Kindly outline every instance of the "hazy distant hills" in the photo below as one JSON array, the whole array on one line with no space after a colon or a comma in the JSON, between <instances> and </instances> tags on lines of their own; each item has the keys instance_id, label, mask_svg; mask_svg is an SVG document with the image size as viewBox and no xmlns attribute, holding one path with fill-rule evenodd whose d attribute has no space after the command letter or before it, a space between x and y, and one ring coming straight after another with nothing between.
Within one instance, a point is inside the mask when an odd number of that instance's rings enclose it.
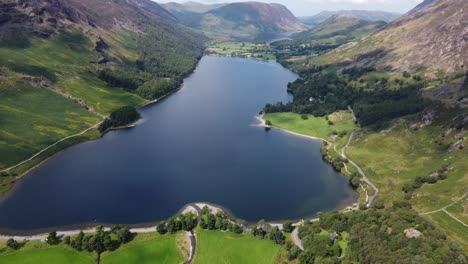
<instances>
[{"instance_id":1,"label":"hazy distant hills","mask_svg":"<svg viewBox=\"0 0 468 264\"><path fill-rule=\"evenodd\" d=\"M321 23L329 18L333 16L345 16L359 19L372 22L377 21L391 22L395 20L401 16L401 14L381 11L352 10L342 10L340 11L324 11L314 16L302 17L298 18L304 23L310 25L316 25Z\"/></svg>"},{"instance_id":2,"label":"hazy distant hills","mask_svg":"<svg viewBox=\"0 0 468 264\"><path fill-rule=\"evenodd\" d=\"M191 15L204 13L209 11L226 5L227 4L203 4L195 2L187 2L180 4L182 3L169 2L171 3L162 4L160 5L164 8L169 12L176 17L181 18L188 16L192 16Z\"/></svg>"},{"instance_id":3,"label":"hazy distant hills","mask_svg":"<svg viewBox=\"0 0 468 264\"><path fill-rule=\"evenodd\" d=\"M221 6L195 4L191 3L181 5L179 4L164 5L170 12L176 16L185 25L201 31L205 33L209 36L219 41L238 40L244 41L265 40L269 38L285 32L292 32L305 30L307 27L294 16L285 6L278 4L270 4L255 2L244 2L240 3L234 3ZM177 10L173 9L175 5L179 8Z\"/></svg>"}]
</instances>

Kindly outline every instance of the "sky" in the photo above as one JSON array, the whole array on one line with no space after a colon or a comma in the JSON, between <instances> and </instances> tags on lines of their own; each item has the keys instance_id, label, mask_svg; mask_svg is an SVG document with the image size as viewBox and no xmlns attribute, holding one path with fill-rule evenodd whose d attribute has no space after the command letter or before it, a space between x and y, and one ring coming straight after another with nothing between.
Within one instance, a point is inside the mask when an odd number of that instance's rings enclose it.
<instances>
[{"instance_id":1,"label":"sky","mask_svg":"<svg viewBox=\"0 0 468 264\"><path fill-rule=\"evenodd\" d=\"M321 11L328 10L347 10L351 9L362 10L377 10L402 13L407 12L418 4L424 0L254 0L261 2L273 2L282 4L286 6L297 16L306 16L313 15ZM248 0L193 0L196 2L207 4L216 3L250 1ZM182 3L188 0L156 0L154 1L162 3L171 2L177 2Z\"/></svg>"}]
</instances>

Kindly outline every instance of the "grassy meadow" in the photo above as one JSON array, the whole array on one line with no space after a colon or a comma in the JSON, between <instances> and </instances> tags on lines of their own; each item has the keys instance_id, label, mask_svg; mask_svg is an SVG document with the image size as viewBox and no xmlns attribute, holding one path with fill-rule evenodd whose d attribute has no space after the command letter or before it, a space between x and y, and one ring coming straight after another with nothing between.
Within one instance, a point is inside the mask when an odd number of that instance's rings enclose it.
<instances>
[{"instance_id":1,"label":"grassy meadow","mask_svg":"<svg viewBox=\"0 0 468 264\"><path fill-rule=\"evenodd\" d=\"M94 74L95 68L91 62L96 61L100 58L94 50L94 43L77 30L72 30L52 37L47 41L31 38L29 46L21 48L4 46L0 47L0 121L0 170L10 167L29 158L34 154L63 138L79 133L99 123L103 118L99 115L106 116L111 112L123 106L140 106L148 101L136 95L118 88L110 88ZM78 137L67 140L41 154L37 158L1 175L0 183L10 181L28 170L47 158L68 147L87 140L99 137L97 129ZM134 47L130 46L109 51L120 53L131 58L135 57L134 52ZM119 43L129 38L123 32L109 37L111 42ZM8 190L9 186L1 186L0 195ZM89 111L77 102L78 99L90 109Z\"/></svg>"},{"instance_id":2,"label":"grassy meadow","mask_svg":"<svg viewBox=\"0 0 468 264\"><path fill-rule=\"evenodd\" d=\"M111 252L105 252L101 257L101 264L137 263L142 264L148 263L161 264L181 264L185 259L178 246L177 241L177 236L183 236L184 234L162 236L154 232L155 233L141 234L137 235L131 243L124 245L115 251Z\"/></svg>"},{"instance_id":3,"label":"grassy meadow","mask_svg":"<svg viewBox=\"0 0 468 264\"><path fill-rule=\"evenodd\" d=\"M100 117L87 111L82 107L71 100L49 90L41 88L33 87L27 83L15 83L15 85L6 85L1 82L0 87L1 98L0 96L0 155L2 158L0 161L0 169L11 166L31 156L45 147L67 136L78 133L98 123L101 119Z\"/></svg>"},{"instance_id":4,"label":"grassy meadow","mask_svg":"<svg viewBox=\"0 0 468 264\"><path fill-rule=\"evenodd\" d=\"M275 50L271 48L268 44L244 43L225 43L213 45L207 48L207 52L216 54L220 55L238 57L254 58L268 60L276 60L276 56L274 54Z\"/></svg>"},{"instance_id":5,"label":"grassy meadow","mask_svg":"<svg viewBox=\"0 0 468 264\"><path fill-rule=\"evenodd\" d=\"M194 264L216 263L220 263L267 264L271 264L275 263L281 247L270 240L261 240L253 237L249 234L238 235L233 233L216 231L199 230L197 233L198 245L197 253Z\"/></svg>"},{"instance_id":6,"label":"grassy meadow","mask_svg":"<svg viewBox=\"0 0 468 264\"><path fill-rule=\"evenodd\" d=\"M442 129L444 122L449 117L445 117L440 121L422 129L415 130L410 128L410 122L402 121L389 129L378 132L362 129L357 132L347 151L347 155L363 169L369 178L379 189L380 193L377 198L385 202L390 207L393 201L405 199L402 187L405 183L411 183L416 176L427 176L441 168L444 164L449 164L448 178L433 184L425 184L414 192L411 202L414 208L419 212L427 212L439 209L452 203L468 191L468 164L466 160L468 149L453 152L449 152L447 146L454 141L450 136L446 137L444 142L440 144L434 142ZM336 113L328 118L334 122L333 126L329 125L326 119L309 116L307 120L303 120L300 115L292 113L275 113L265 115L265 119L271 121L273 126L302 134L326 139L333 130L339 131L351 131L356 128L350 114L342 113L342 123L338 122ZM458 240L466 247L468 243L467 236L461 236L459 230L466 228L443 212L432 215L428 215L436 224L445 229L451 238ZM447 208L448 211L466 223L468 218L466 212L466 201L463 200ZM338 150L343 146L348 137L346 136L336 142ZM347 166L350 171L354 171L353 166ZM330 154L336 154L333 150Z\"/></svg>"},{"instance_id":7,"label":"grassy meadow","mask_svg":"<svg viewBox=\"0 0 468 264\"><path fill-rule=\"evenodd\" d=\"M22 248L16 251L9 249L4 249L3 253L0 250L0 263L5 264L49 264L56 263L79 264L94 264L96 257L95 253L83 252L79 252L65 245L54 246L50 246L45 243L36 241L30 241Z\"/></svg>"}]
</instances>

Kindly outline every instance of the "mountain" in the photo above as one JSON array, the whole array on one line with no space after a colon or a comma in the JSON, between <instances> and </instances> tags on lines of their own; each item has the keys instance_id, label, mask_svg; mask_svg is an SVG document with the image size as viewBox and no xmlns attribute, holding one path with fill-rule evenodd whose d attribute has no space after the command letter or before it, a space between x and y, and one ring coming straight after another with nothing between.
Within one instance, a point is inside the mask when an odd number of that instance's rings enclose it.
<instances>
[{"instance_id":1,"label":"mountain","mask_svg":"<svg viewBox=\"0 0 468 264\"><path fill-rule=\"evenodd\" d=\"M329 18L311 29L292 35L292 39L304 42L306 41L321 40L330 43L341 44L369 35L379 30L387 24L382 21L372 22L341 15L336 15Z\"/></svg>"},{"instance_id":2,"label":"mountain","mask_svg":"<svg viewBox=\"0 0 468 264\"><path fill-rule=\"evenodd\" d=\"M211 10L205 13L191 16L182 20L185 25L202 31L219 40L240 40L244 41L253 40L264 40L285 32L301 31L307 28L284 6L279 4L268 4L256 2L242 2L229 4L225 6Z\"/></svg>"},{"instance_id":3,"label":"mountain","mask_svg":"<svg viewBox=\"0 0 468 264\"><path fill-rule=\"evenodd\" d=\"M282 58L295 57L302 57L311 55L315 56L336 48L340 46L367 36L372 34L385 27L388 24L382 21L370 22L345 16L336 15L329 18L325 21L314 27L308 30L293 34L290 38L271 43L272 46L278 49L286 50L289 52L283 53L278 53L277 57L281 60Z\"/></svg>"},{"instance_id":4,"label":"mountain","mask_svg":"<svg viewBox=\"0 0 468 264\"><path fill-rule=\"evenodd\" d=\"M425 0L419 4L409 12L409 14L413 14L423 9L424 9L429 6L438 1L439 0Z\"/></svg>"},{"instance_id":5,"label":"mountain","mask_svg":"<svg viewBox=\"0 0 468 264\"><path fill-rule=\"evenodd\" d=\"M432 72L439 70L450 72L462 71L468 64L468 43L468 34L466 30L468 23L468 1L462 0L440 0L430 5L425 5L421 10L420 7L390 24L385 29L359 41L340 47L321 58L328 63L336 63L345 61L348 63L363 66L363 65L402 71L406 70Z\"/></svg>"},{"instance_id":6,"label":"mountain","mask_svg":"<svg viewBox=\"0 0 468 264\"><path fill-rule=\"evenodd\" d=\"M402 14L382 11L353 10L342 10L340 11L323 11L316 15L307 17L300 17L299 19L304 23L310 25L316 25L321 23L329 18L333 16L346 16L351 18L355 18L367 21L373 22L378 21L391 22L395 20L401 16Z\"/></svg>"},{"instance_id":7,"label":"mountain","mask_svg":"<svg viewBox=\"0 0 468 264\"><path fill-rule=\"evenodd\" d=\"M184 76L192 72L203 52L206 37L180 24L178 20L152 0L34 0L5 0L0 2L0 95L0 143L0 169L4 169L30 157L35 153L61 139L94 126L117 109L127 106L136 107L162 96L178 88ZM41 155L34 161L13 171L9 175L19 175L61 149L99 135L97 129L90 129L88 133L59 145ZM0 177L0 183L12 179L8 177Z\"/></svg>"},{"instance_id":8,"label":"mountain","mask_svg":"<svg viewBox=\"0 0 468 264\"><path fill-rule=\"evenodd\" d=\"M195 2L189 2L181 3L169 2L171 3L162 4L160 5L168 11L174 16L179 18L196 14L204 13L209 11L226 5L227 4L203 4Z\"/></svg>"}]
</instances>

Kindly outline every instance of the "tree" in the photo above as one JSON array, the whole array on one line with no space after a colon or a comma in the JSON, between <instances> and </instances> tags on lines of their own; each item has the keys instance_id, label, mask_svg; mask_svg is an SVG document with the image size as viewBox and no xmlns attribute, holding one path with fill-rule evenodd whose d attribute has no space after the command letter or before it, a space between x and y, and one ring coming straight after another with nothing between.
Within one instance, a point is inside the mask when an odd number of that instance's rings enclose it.
<instances>
[{"instance_id":1,"label":"tree","mask_svg":"<svg viewBox=\"0 0 468 264\"><path fill-rule=\"evenodd\" d=\"M285 243L285 239L286 239L284 235L279 229L277 226L273 226L275 227L271 228L268 234L269 239L273 241L277 244L281 245Z\"/></svg>"},{"instance_id":2,"label":"tree","mask_svg":"<svg viewBox=\"0 0 468 264\"><path fill-rule=\"evenodd\" d=\"M132 234L129 230L128 227L121 227L116 233L117 238L119 242L124 244L128 242L132 239Z\"/></svg>"},{"instance_id":3,"label":"tree","mask_svg":"<svg viewBox=\"0 0 468 264\"><path fill-rule=\"evenodd\" d=\"M237 224L234 224L232 228L232 232L236 233L237 234L242 234L243 232L243 230L241 226Z\"/></svg>"},{"instance_id":4,"label":"tree","mask_svg":"<svg viewBox=\"0 0 468 264\"><path fill-rule=\"evenodd\" d=\"M381 199L378 199L374 201L372 205L374 208L379 209L383 209L385 208L385 204L384 203Z\"/></svg>"},{"instance_id":5,"label":"tree","mask_svg":"<svg viewBox=\"0 0 468 264\"><path fill-rule=\"evenodd\" d=\"M106 250L108 251L112 251L114 249L114 245L110 236L109 235L105 235L104 237L103 244Z\"/></svg>"},{"instance_id":6,"label":"tree","mask_svg":"<svg viewBox=\"0 0 468 264\"><path fill-rule=\"evenodd\" d=\"M181 230L181 222L177 219L173 217L172 217L168 220L167 225L167 229L169 233L173 234Z\"/></svg>"},{"instance_id":7,"label":"tree","mask_svg":"<svg viewBox=\"0 0 468 264\"><path fill-rule=\"evenodd\" d=\"M294 260L298 257L301 252L301 251L298 247L294 245L294 246L291 247L288 251L288 260L290 261Z\"/></svg>"},{"instance_id":8,"label":"tree","mask_svg":"<svg viewBox=\"0 0 468 264\"><path fill-rule=\"evenodd\" d=\"M292 221L287 221L283 223L283 230L288 233L291 233L294 229L294 227Z\"/></svg>"},{"instance_id":9,"label":"tree","mask_svg":"<svg viewBox=\"0 0 468 264\"><path fill-rule=\"evenodd\" d=\"M157 228L156 228L158 233L161 234L166 234L168 230L167 230L166 226L166 222L165 221L161 221L157 226Z\"/></svg>"},{"instance_id":10,"label":"tree","mask_svg":"<svg viewBox=\"0 0 468 264\"><path fill-rule=\"evenodd\" d=\"M60 237L58 237L56 232L54 231L52 232L50 232L46 240L49 245L56 245L60 243Z\"/></svg>"},{"instance_id":11,"label":"tree","mask_svg":"<svg viewBox=\"0 0 468 264\"><path fill-rule=\"evenodd\" d=\"M207 228L210 230L215 230L216 224L216 219L214 215L210 213L208 214L207 215L207 221L206 219L207 224Z\"/></svg>"},{"instance_id":12,"label":"tree","mask_svg":"<svg viewBox=\"0 0 468 264\"><path fill-rule=\"evenodd\" d=\"M6 244L7 246L8 247L14 250L18 250L21 246L21 244L17 242L17 241L12 238L8 239Z\"/></svg>"}]
</instances>

